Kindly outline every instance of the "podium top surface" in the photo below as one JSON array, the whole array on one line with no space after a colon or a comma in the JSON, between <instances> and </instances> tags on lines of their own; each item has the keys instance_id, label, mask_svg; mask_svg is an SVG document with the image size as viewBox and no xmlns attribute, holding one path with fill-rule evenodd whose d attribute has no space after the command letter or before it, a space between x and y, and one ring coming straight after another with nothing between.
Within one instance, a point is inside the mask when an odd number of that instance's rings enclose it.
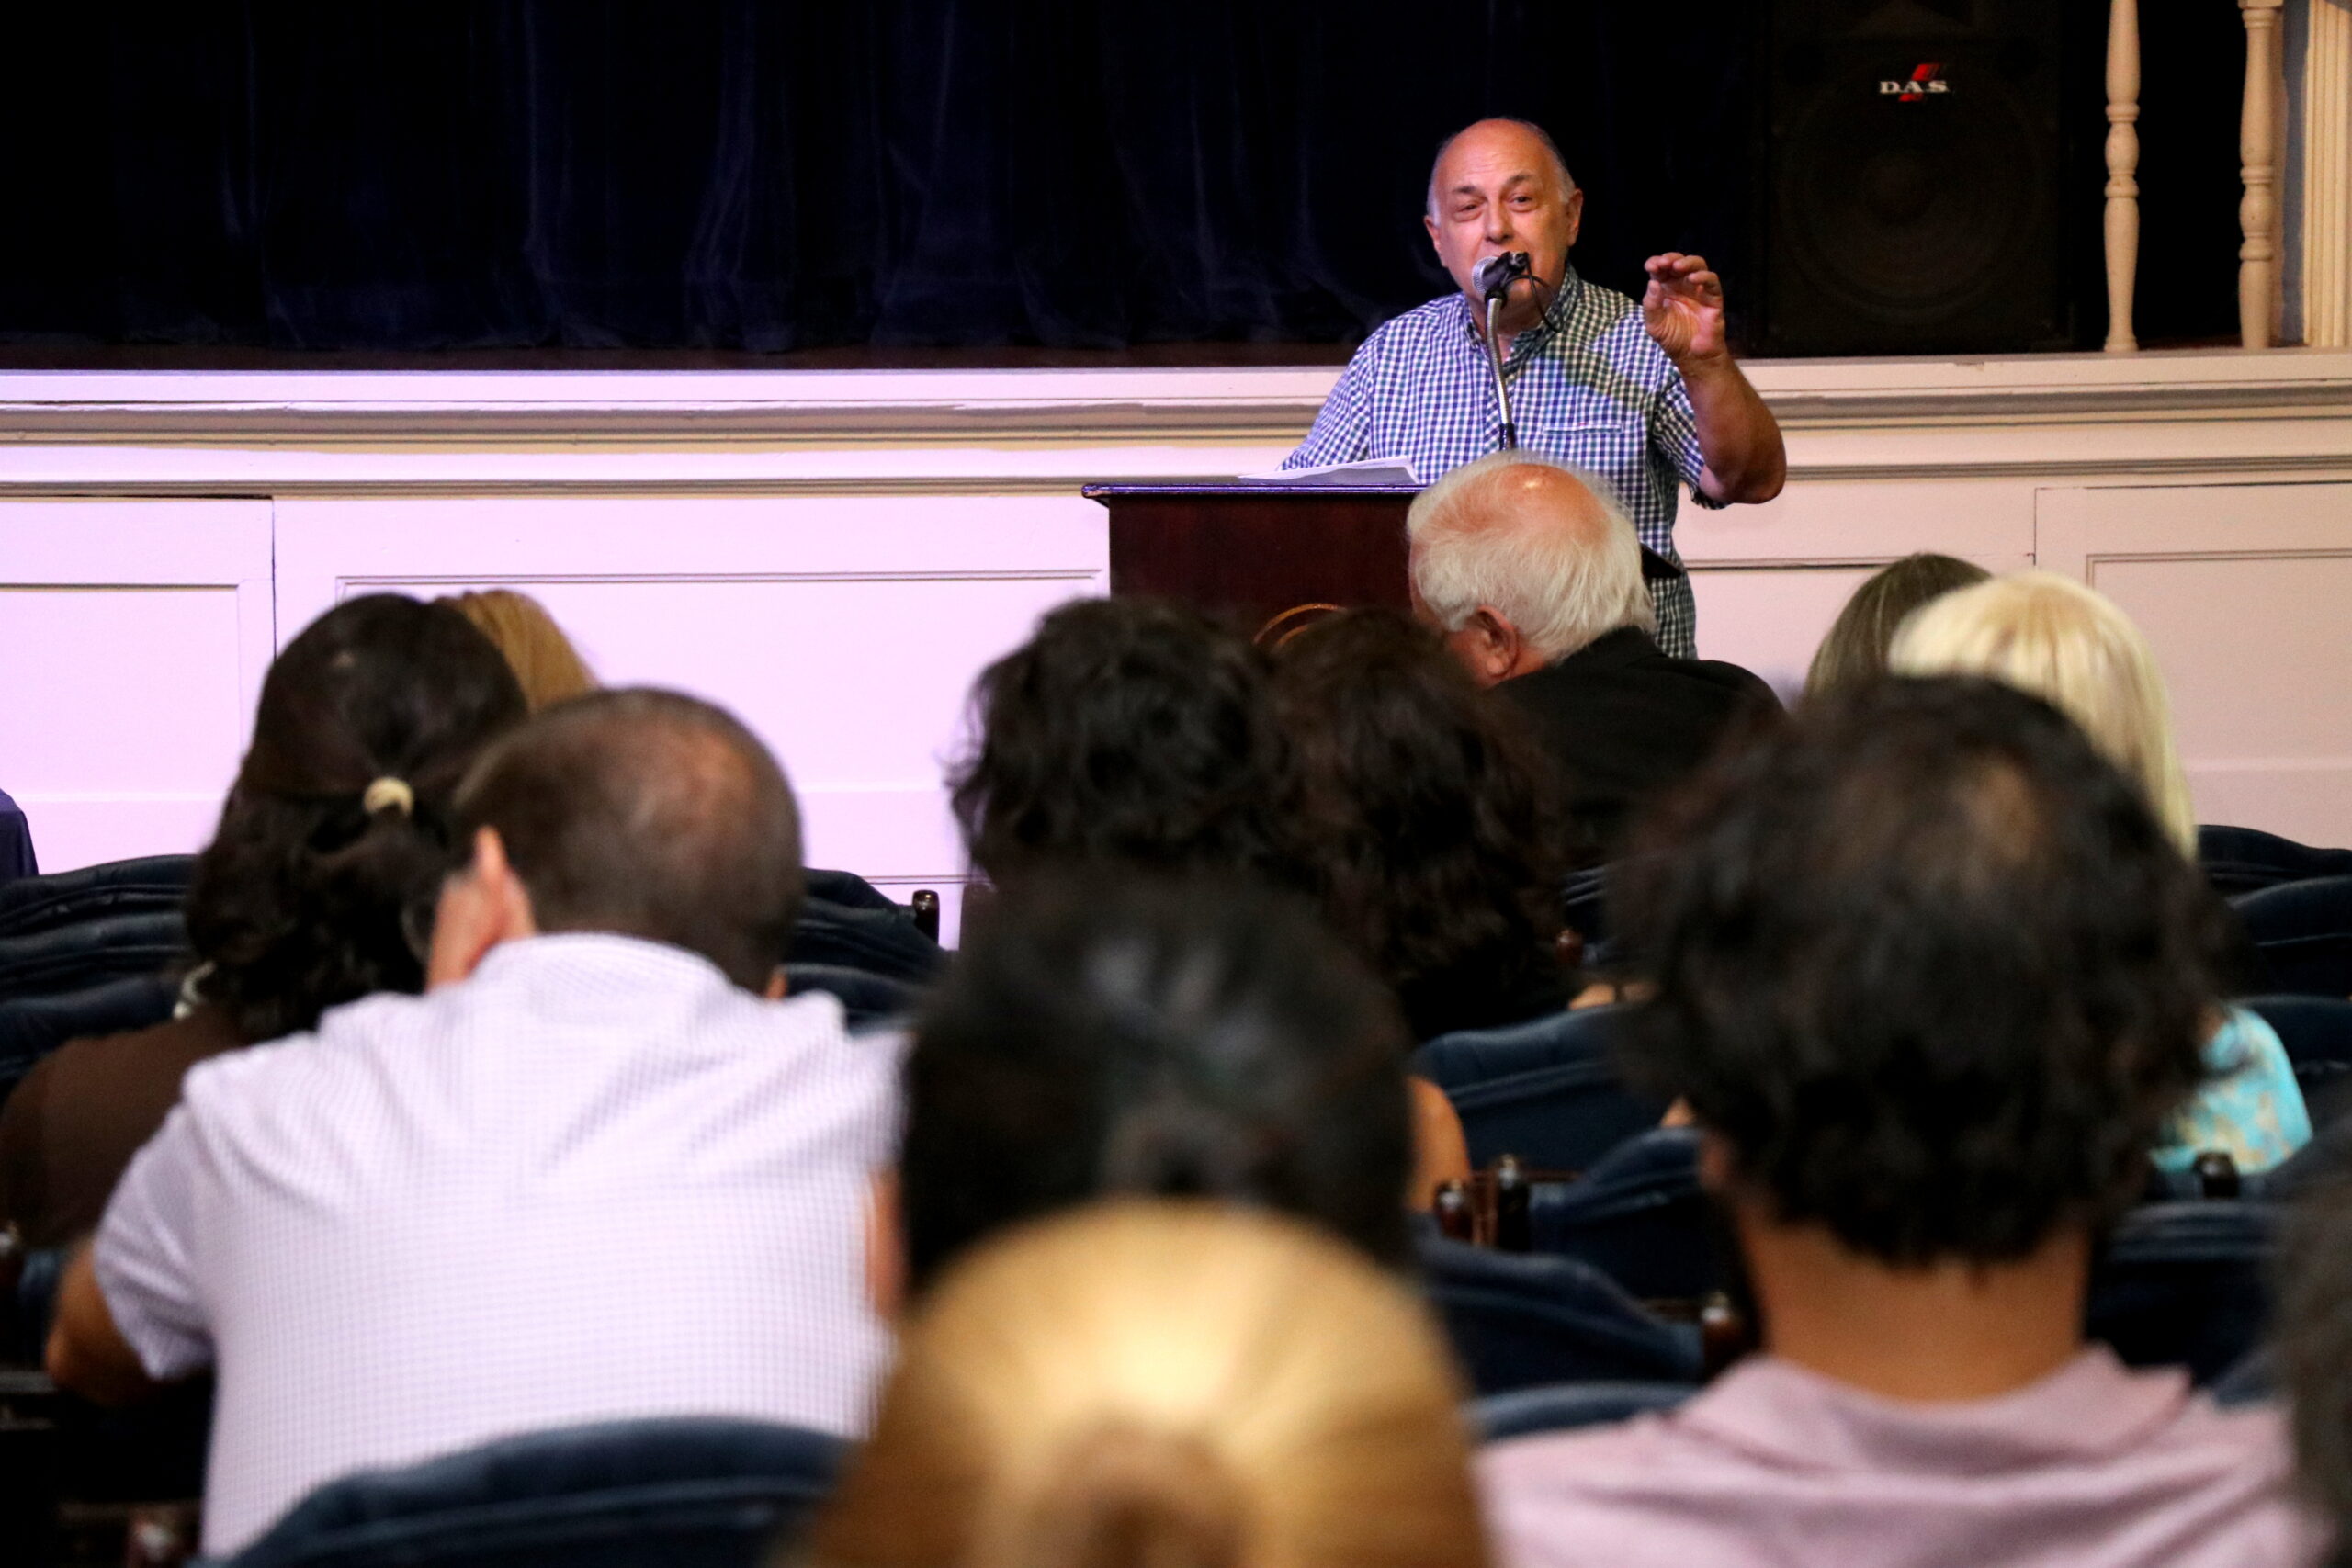
<instances>
[{"instance_id":1,"label":"podium top surface","mask_svg":"<svg viewBox=\"0 0 2352 1568\"><path fill-rule=\"evenodd\" d=\"M1418 495L1424 487L1416 485L1326 485L1307 483L1239 480L1208 481L1194 480L1166 483L1099 483L1081 486L1081 494L1090 499L1245 495L1254 499L1273 499L1288 496L1314 499Z\"/></svg>"}]
</instances>

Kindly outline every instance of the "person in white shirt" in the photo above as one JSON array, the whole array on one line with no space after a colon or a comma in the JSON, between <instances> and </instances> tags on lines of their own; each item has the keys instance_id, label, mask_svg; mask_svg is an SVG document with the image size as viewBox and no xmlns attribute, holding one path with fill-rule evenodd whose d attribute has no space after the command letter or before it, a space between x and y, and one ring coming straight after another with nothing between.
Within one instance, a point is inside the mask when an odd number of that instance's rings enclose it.
<instances>
[{"instance_id":1,"label":"person in white shirt","mask_svg":"<svg viewBox=\"0 0 2352 1568\"><path fill-rule=\"evenodd\" d=\"M329 1011L314 1032L219 1058L189 1074L180 1106L128 1169L92 1246L69 1269L47 1358L57 1382L115 1402L212 1365L219 1373L202 1541L208 1555L238 1551L316 1485L358 1468L400 1464L523 1430L663 1414L756 1417L851 1436L864 1431L888 1348L866 1291L870 1184L895 1155L898 1052L887 1040L849 1038L831 997L781 1000L775 968L802 895L798 818L786 777L758 740L724 712L674 694L622 690L551 708L484 753L457 796L458 839L472 853L439 897L424 997L379 997ZM410 809L398 781L379 781L370 808Z\"/></svg>"}]
</instances>

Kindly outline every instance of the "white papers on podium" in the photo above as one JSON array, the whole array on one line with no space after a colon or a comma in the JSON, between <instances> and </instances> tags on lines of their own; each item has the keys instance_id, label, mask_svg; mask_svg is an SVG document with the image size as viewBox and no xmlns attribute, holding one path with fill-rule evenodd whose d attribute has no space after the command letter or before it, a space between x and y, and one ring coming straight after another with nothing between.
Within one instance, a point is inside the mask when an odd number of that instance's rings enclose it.
<instances>
[{"instance_id":1,"label":"white papers on podium","mask_svg":"<svg viewBox=\"0 0 2352 1568\"><path fill-rule=\"evenodd\" d=\"M1381 458L1330 465L1241 475L1237 477L1251 482L1281 484L1287 483L1372 488L1417 485L1420 483L1408 459Z\"/></svg>"}]
</instances>

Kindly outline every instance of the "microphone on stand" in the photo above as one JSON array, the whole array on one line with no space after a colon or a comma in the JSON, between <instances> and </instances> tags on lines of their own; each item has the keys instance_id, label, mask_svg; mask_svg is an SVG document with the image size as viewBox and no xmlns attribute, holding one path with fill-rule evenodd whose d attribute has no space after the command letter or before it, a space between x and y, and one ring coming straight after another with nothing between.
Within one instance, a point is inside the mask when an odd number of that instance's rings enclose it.
<instances>
[{"instance_id":1,"label":"microphone on stand","mask_svg":"<svg viewBox=\"0 0 2352 1568\"><path fill-rule=\"evenodd\" d=\"M1499 299L1507 291L1510 282L1532 276L1531 257L1524 252L1506 252L1482 260L1473 267L1473 284L1488 302Z\"/></svg>"},{"instance_id":2,"label":"microphone on stand","mask_svg":"<svg viewBox=\"0 0 2352 1568\"><path fill-rule=\"evenodd\" d=\"M1500 429L1500 449L1512 450L1518 446L1515 423L1503 371L1503 363L1496 327L1498 313L1512 282L1532 276L1531 258L1526 252L1506 252L1486 258L1474 265L1472 282L1482 295L1486 305L1485 336L1494 381Z\"/></svg>"}]
</instances>

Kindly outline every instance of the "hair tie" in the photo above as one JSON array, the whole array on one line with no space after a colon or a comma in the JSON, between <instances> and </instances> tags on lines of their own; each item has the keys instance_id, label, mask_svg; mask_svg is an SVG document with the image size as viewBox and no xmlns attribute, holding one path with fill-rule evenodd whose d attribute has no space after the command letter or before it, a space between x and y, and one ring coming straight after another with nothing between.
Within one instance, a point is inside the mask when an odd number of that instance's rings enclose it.
<instances>
[{"instance_id":1,"label":"hair tie","mask_svg":"<svg viewBox=\"0 0 2352 1568\"><path fill-rule=\"evenodd\" d=\"M370 816L388 807L397 809L404 818L413 815L414 801L413 792L407 783L398 777L383 776L376 779L368 785L361 798L362 809Z\"/></svg>"}]
</instances>

